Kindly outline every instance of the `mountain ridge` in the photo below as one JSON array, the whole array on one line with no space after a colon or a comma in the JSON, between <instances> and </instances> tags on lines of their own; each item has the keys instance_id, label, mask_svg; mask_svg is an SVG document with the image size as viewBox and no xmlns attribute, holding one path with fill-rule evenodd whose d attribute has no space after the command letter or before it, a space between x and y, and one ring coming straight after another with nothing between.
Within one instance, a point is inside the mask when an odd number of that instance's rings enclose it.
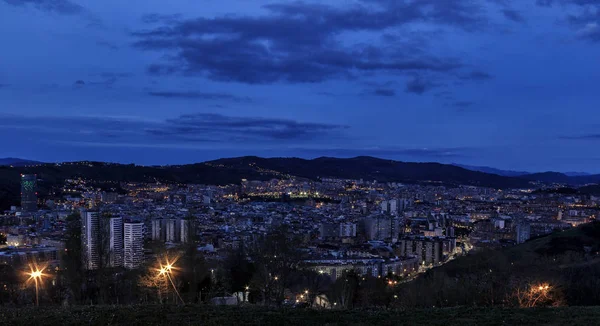
<instances>
[{"instance_id":1,"label":"mountain ridge","mask_svg":"<svg viewBox=\"0 0 600 326\"><path fill-rule=\"evenodd\" d=\"M8 157L4 158L0 158L0 166L22 166L29 165L44 164L44 163L37 161L25 159L11 157Z\"/></svg>"}]
</instances>

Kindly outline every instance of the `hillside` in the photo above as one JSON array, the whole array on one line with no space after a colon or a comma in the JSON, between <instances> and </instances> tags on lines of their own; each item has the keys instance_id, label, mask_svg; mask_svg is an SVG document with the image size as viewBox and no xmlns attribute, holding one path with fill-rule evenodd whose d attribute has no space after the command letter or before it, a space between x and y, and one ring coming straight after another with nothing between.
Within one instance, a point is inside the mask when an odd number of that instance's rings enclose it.
<instances>
[{"instance_id":1,"label":"hillside","mask_svg":"<svg viewBox=\"0 0 600 326\"><path fill-rule=\"evenodd\" d=\"M523 244L501 250L486 250L458 258L440 267L432 269L413 282L405 284L399 291L404 294L400 302L400 306L446 306L514 304L514 296L517 291L541 284L549 284L555 299L562 305L600 305L600 281L597 277L600 273L600 222L594 222L572 229L529 241Z\"/></svg>"},{"instance_id":2,"label":"hillside","mask_svg":"<svg viewBox=\"0 0 600 326\"><path fill-rule=\"evenodd\" d=\"M519 171L505 170L484 166L474 166L459 164L452 164L460 167L470 170L488 173L495 174L503 176L508 176L513 177L527 175L531 173L529 172Z\"/></svg>"},{"instance_id":3,"label":"hillside","mask_svg":"<svg viewBox=\"0 0 600 326\"><path fill-rule=\"evenodd\" d=\"M315 180L319 178L328 177L354 179L361 179L368 181L414 183L430 183L452 185L468 185L498 188L527 188L532 186L532 182L559 183L574 186L595 183L600 183L600 175L570 176L560 173L550 172L513 176L507 176L470 170L459 166L436 163L413 163L388 160L365 156L345 159L326 157L322 157L310 160L297 158L264 158L249 156L246 157L229 158L194 164L167 166L142 166L131 164L120 164L96 162L76 162L57 164L36 163L35 165L13 166L0 166L0 210L18 204L19 173L36 173L40 179L40 192L42 196L54 185L68 178L80 178L107 181L184 183L216 184L220 185L231 184L239 184L241 179L258 180L267 180L273 178L288 178L293 176ZM590 188L584 188L583 193L592 193Z\"/></svg>"},{"instance_id":4,"label":"hillside","mask_svg":"<svg viewBox=\"0 0 600 326\"><path fill-rule=\"evenodd\" d=\"M436 163L410 163L363 156L359 157L344 159L327 157L323 157L310 160L295 158L271 158L245 157L215 160L207 163L226 167L232 169L247 169L254 170L258 168L277 171L287 174L314 179L318 177L333 177L338 178L361 179L368 181L376 180L382 182L403 182L407 183L424 182L436 182L452 184L460 184L501 188L515 188L526 187L530 184L525 180L474 171L451 165Z\"/></svg>"},{"instance_id":5,"label":"hillside","mask_svg":"<svg viewBox=\"0 0 600 326\"><path fill-rule=\"evenodd\" d=\"M536 173L519 176L519 178L532 181L536 181L546 183L554 183L565 184L574 186L595 183L600 183L600 175L582 175L570 176L566 174L562 173L554 172L544 172L540 173Z\"/></svg>"},{"instance_id":6,"label":"hillside","mask_svg":"<svg viewBox=\"0 0 600 326\"><path fill-rule=\"evenodd\" d=\"M139 305L137 306L79 306L68 308L49 307L31 308L0 308L0 316L6 325L142 325L293 325L403 325L446 326L453 325L468 326L517 325L521 326L534 325L558 325L587 326L596 324L600 317L600 307L578 307L519 309L493 308L470 308L403 310L376 309L372 310L328 310L282 309L258 307L218 307L202 305L175 306L169 305Z\"/></svg>"},{"instance_id":7,"label":"hillside","mask_svg":"<svg viewBox=\"0 0 600 326\"><path fill-rule=\"evenodd\" d=\"M31 165L42 164L41 162L16 158L0 158L0 166L6 165L7 166L20 166Z\"/></svg>"},{"instance_id":8,"label":"hillside","mask_svg":"<svg viewBox=\"0 0 600 326\"><path fill-rule=\"evenodd\" d=\"M288 178L292 176L313 179L328 177L374 180L382 182L403 182L408 183L431 182L455 185L461 184L499 188L514 188L527 187L530 183L525 180L467 170L456 166L433 163L410 163L379 159L371 157L359 157L347 159L329 158L325 157L309 160L294 158L275 158L239 157L187 165L165 166L144 166L94 162L77 162L57 164L44 164L18 167L0 166L0 209L5 209L12 205L18 205L19 183L19 173L36 173L39 179L39 191L42 197L52 186L70 178L80 178L102 181L151 182L213 184L239 184L241 179L258 180L266 180L274 178Z\"/></svg>"}]
</instances>

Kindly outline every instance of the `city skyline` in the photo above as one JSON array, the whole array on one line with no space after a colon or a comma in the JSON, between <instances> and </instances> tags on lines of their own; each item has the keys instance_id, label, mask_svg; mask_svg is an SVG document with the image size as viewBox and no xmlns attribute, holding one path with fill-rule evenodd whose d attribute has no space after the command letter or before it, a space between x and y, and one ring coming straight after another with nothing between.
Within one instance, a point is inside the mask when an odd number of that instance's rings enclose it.
<instances>
[{"instance_id":1,"label":"city skyline","mask_svg":"<svg viewBox=\"0 0 600 326\"><path fill-rule=\"evenodd\" d=\"M315 2L256 1L192 2L133 1L128 3L83 1L4 0L0 2L0 28L17 32L0 34L5 47L0 67L0 112L4 150L1 155L51 162L85 160L146 164L182 164L243 155L313 157L325 156L348 157L364 155L407 161L454 163L527 171L581 171L597 173L600 156L590 151L600 140L595 119L596 81L600 81L600 68L594 63L600 53L599 2L566 0L527 1L394 1L374 0Z\"/></svg>"}]
</instances>

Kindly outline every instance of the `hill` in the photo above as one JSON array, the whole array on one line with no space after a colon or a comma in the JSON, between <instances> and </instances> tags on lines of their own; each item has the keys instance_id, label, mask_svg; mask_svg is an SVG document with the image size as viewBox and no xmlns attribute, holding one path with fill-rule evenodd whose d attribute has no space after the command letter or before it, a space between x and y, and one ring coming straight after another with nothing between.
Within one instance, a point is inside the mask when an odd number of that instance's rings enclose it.
<instances>
[{"instance_id":1,"label":"hill","mask_svg":"<svg viewBox=\"0 0 600 326\"><path fill-rule=\"evenodd\" d=\"M35 161L16 158L0 158L0 166L20 166L33 165L42 164L42 162Z\"/></svg>"},{"instance_id":2,"label":"hill","mask_svg":"<svg viewBox=\"0 0 600 326\"><path fill-rule=\"evenodd\" d=\"M543 284L549 285L555 303L563 305L600 305L600 280L595 276L600 274L600 222L593 222L570 230L554 233L548 236L531 240L523 244L501 250L487 250L460 257L442 266L432 269L414 281L406 284L399 291L404 294L400 301L400 306L448 306L514 304L518 293Z\"/></svg>"},{"instance_id":3,"label":"hill","mask_svg":"<svg viewBox=\"0 0 600 326\"><path fill-rule=\"evenodd\" d=\"M377 180L381 182L400 182L409 183L430 182L454 185L470 185L500 188L520 188L529 186L530 181L468 170L455 166L436 163L410 163L367 157L360 157L345 159L323 157L315 159L242 157L217 160L203 163L169 166L145 166L83 161L57 164L42 164L17 167L0 166L0 209L6 209L9 205L18 205L19 183L19 174L38 174L41 197L54 185L61 183L65 179L79 178L113 182L151 182L213 184L221 185L230 184L239 184L241 179L258 180L266 180L274 178L289 178L293 176L315 180L320 177L328 177L371 180Z\"/></svg>"},{"instance_id":4,"label":"hill","mask_svg":"<svg viewBox=\"0 0 600 326\"><path fill-rule=\"evenodd\" d=\"M176 306L168 305L138 305L136 306L79 306L68 308L49 307L31 308L0 308L0 315L7 325L165 325L169 324L202 325L375 325L437 325L441 326L456 325L465 326L518 325L522 326L533 325L559 325L586 326L596 324L600 317L600 307L578 307L519 309L493 308L469 308L401 310L376 309L372 310L330 310L284 309L257 307L220 307L201 305Z\"/></svg>"},{"instance_id":5,"label":"hill","mask_svg":"<svg viewBox=\"0 0 600 326\"><path fill-rule=\"evenodd\" d=\"M521 176L531 174L530 172L518 171L507 170L503 170L495 168L483 166L474 166L458 164L452 164L469 170L476 171L504 176L511 176L509 177Z\"/></svg>"},{"instance_id":6,"label":"hill","mask_svg":"<svg viewBox=\"0 0 600 326\"><path fill-rule=\"evenodd\" d=\"M270 158L246 157L223 159L207 162L209 164L221 166L236 170L264 170L277 171L285 174L314 179L321 177L329 177L355 179L363 179L367 181L416 183L417 182L433 182L451 184L458 184L502 188L513 188L528 187L529 183L524 180L469 170L451 165L436 163L410 163L363 156L345 159L326 157L322 157L310 160L295 158Z\"/></svg>"}]
</instances>

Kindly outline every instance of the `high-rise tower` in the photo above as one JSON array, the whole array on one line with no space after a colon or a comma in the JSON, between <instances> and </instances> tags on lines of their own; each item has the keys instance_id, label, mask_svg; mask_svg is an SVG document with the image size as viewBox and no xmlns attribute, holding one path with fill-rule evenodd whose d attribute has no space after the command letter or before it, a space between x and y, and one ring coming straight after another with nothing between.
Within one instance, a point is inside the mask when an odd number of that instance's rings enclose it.
<instances>
[{"instance_id":1,"label":"high-rise tower","mask_svg":"<svg viewBox=\"0 0 600 326\"><path fill-rule=\"evenodd\" d=\"M34 174L29 174L25 175L21 175L21 206L23 210L28 212L37 211L37 176Z\"/></svg>"}]
</instances>

